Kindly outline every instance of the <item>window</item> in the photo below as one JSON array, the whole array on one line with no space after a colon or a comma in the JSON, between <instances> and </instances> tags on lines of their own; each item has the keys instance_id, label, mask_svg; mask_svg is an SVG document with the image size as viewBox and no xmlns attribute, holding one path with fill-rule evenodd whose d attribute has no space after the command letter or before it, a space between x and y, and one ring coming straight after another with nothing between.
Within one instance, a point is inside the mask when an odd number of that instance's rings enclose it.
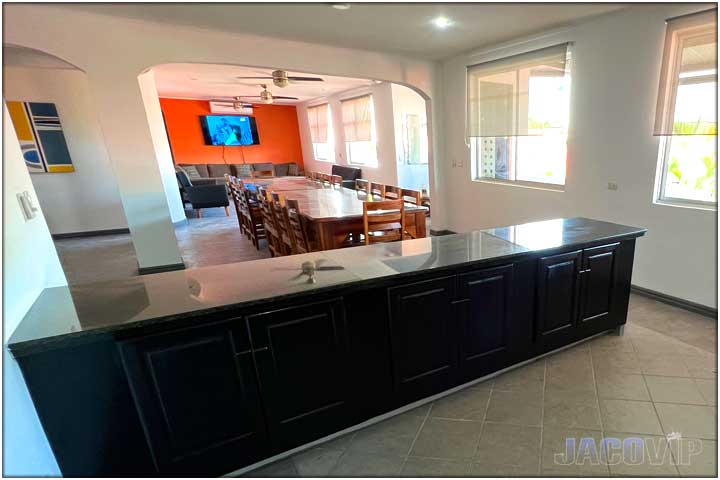
<instances>
[{"instance_id":1,"label":"window","mask_svg":"<svg viewBox=\"0 0 720 480\"><path fill-rule=\"evenodd\" d=\"M313 151L314 159L318 161L335 162L334 153L333 133L331 111L328 104L323 104L307 108L307 112Z\"/></svg>"},{"instance_id":2,"label":"window","mask_svg":"<svg viewBox=\"0 0 720 480\"><path fill-rule=\"evenodd\" d=\"M548 48L469 67L467 76L468 90L467 133L471 149L472 174L474 179L533 184L565 185L570 93L570 53L568 44Z\"/></svg>"},{"instance_id":3,"label":"window","mask_svg":"<svg viewBox=\"0 0 720 480\"><path fill-rule=\"evenodd\" d=\"M676 18L668 21L655 122L655 135L661 136L658 171L656 182L656 202L701 207L717 207L716 169L717 165L717 124L716 105L717 83L717 33L716 10Z\"/></svg>"},{"instance_id":4,"label":"window","mask_svg":"<svg viewBox=\"0 0 720 480\"><path fill-rule=\"evenodd\" d=\"M378 162L375 135L375 122L372 96L368 95L341 101L344 136L348 163L356 165L376 167Z\"/></svg>"},{"instance_id":5,"label":"window","mask_svg":"<svg viewBox=\"0 0 720 480\"><path fill-rule=\"evenodd\" d=\"M402 117L402 122L401 126L402 130L402 157L403 163L410 165L428 164L427 122L424 117L417 114L404 114Z\"/></svg>"}]
</instances>

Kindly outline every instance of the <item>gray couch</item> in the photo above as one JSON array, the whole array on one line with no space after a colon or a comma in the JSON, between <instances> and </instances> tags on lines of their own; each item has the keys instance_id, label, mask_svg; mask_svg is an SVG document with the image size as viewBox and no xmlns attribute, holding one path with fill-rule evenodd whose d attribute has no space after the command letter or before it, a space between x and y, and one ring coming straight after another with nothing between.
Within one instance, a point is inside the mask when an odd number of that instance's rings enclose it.
<instances>
[{"instance_id":1,"label":"gray couch","mask_svg":"<svg viewBox=\"0 0 720 480\"><path fill-rule=\"evenodd\" d=\"M205 184L224 184L225 180L224 175L227 174L241 178L251 178L255 172L273 172L272 176L278 177L283 176L296 176L304 174L295 162L291 162L280 164L267 163L237 164L180 164L176 166L187 174L188 178L196 185Z\"/></svg>"}]
</instances>

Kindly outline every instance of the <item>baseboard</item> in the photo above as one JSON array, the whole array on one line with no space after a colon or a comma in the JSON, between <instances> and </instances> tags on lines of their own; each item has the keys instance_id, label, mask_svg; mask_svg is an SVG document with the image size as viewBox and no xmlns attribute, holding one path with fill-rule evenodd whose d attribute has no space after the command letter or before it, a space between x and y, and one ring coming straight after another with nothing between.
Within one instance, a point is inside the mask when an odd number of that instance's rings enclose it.
<instances>
[{"instance_id":1,"label":"baseboard","mask_svg":"<svg viewBox=\"0 0 720 480\"><path fill-rule=\"evenodd\" d=\"M442 230L434 230L430 229L430 235L433 236L442 236L455 234L458 233L451 230L444 229Z\"/></svg>"},{"instance_id":2,"label":"baseboard","mask_svg":"<svg viewBox=\"0 0 720 480\"><path fill-rule=\"evenodd\" d=\"M176 227L187 224L189 219L185 218L173 223L173 226Z\"/></svg>"},{"instance_id":3,"label":"baseboard","mask_svg":"<svg viewBox=\"0 0 720 480\"><path fill-rule=\"evenodd\" d=\"M110 235L123 234L127 234L131 231L127 228L121 228L119 229L115 229L99 230L80 232L75 232L56 234L51 234L51 236L54 240L61 239L74 238L89 237Z\"/></svg>"},{"instance_id":4,"label":"baseboard","mask_svg":"<svg viewBox=\"0 0 720 480\"><path fill-rule=\"evenodd\" d=\"M186 269L186 267L183 261L179 263L173 264L161 265L149 267L138 267L138 271L139 275L153 274Z\"/></svg>"},{"instance_id":5,"label":"baseboard","mask_svg":"<svg viewBox=\"0 0 720 480\"><path fill-rule=\"evenodd\" d=\"M668 304L690 311L717 319L718 313L717 309L669 295L634 285L631 285L631 292Z\"/></svg>"}]
</instances>

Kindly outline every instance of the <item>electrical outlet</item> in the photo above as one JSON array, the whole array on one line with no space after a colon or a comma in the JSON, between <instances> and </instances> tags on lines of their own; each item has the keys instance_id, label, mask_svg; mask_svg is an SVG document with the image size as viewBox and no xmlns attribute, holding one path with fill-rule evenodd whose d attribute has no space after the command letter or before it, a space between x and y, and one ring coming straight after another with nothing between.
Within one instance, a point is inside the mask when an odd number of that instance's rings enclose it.
<instances>
[{"instance_id":1,"label":"electrical outlet","mask_svg":"<svg viewBox=\"0 0 720 480\"><path fill-rule=\"evenodd\" d=\"M614 182L609 182L607 188L612 191L617 191L618 189L618 184Z\"/></svg>"}]
</instances>

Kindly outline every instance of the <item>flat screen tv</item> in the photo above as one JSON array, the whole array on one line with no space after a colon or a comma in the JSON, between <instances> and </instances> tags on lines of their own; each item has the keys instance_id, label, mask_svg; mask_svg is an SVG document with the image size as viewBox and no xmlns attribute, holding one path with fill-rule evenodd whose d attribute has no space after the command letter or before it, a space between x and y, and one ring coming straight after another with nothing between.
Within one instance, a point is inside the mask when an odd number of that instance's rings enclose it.
<instances>
[{"instance_id":1,"label":"flat screen tv","mask_svg":"<svg viewBox=\"0 0 720 480\"><path fill-rule=\"evenodd\" d=\"M256 145L260 143L259 140L255 118L253 117L241 115L208 115L199 117L206 145L242 146L243 145Z\"/></svg>"}]
</instances>

